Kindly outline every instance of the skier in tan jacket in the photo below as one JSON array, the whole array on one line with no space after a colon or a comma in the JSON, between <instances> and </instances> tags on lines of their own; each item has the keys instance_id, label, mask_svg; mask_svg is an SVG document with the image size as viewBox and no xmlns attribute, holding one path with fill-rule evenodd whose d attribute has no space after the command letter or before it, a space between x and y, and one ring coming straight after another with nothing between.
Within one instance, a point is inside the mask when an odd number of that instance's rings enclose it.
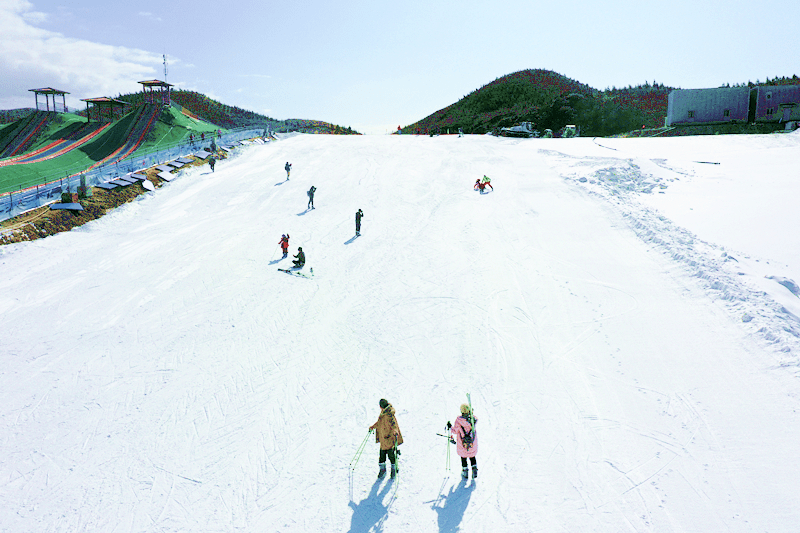
<instances>
[{"instance_id":1,"label":"skier in tan jacket","mask_svg":"<svg viewBox=\"0 0 800 533\"><path fill-rule=\"evenodd\" d=\"M375 430L376 436L376 442L380 444L379 469L378 478L383 478L386 473L386 467L385 463L387 455L391 464L391 478L395 478L398 471L397 462L397 446L403 443L403 438L395 416L395 411L391 404L385 399L381 399L379 403L381 410L378 420L368 429Z\"/></svg>"}]
</instances>

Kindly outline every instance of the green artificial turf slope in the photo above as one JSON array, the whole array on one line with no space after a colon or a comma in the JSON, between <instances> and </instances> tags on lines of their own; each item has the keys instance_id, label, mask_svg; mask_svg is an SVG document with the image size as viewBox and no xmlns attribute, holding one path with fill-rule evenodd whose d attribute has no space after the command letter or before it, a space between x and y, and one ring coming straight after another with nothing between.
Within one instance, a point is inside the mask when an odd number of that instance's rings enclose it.
<instances>
[{"instance_id":1,"label":"green artificial turf slope","mask_svg":"<svg viewBox=\"0 0 800 533\"><path fill-rule=\"evenodd\" d=\"M113 153L127 141L127 134L132 122L136 119L138 111L133 111L109 127L94 139L79 148L52 159L35 163L11 165L0 168L0 194L25 188L78 173ZM220 129L224 132L228 131L215 125L189 117L172 107L164 109L154 128L132 156L168 148L189 138L192 133L197 140L205 132L207 140L211 133ZM82 128L86 128L86 135L90 132L86 123L86 118L66 112L56 124L51 124L37 140L29 151L45 146L55 140L64 138Z\"/></svg>"}]
</instances>

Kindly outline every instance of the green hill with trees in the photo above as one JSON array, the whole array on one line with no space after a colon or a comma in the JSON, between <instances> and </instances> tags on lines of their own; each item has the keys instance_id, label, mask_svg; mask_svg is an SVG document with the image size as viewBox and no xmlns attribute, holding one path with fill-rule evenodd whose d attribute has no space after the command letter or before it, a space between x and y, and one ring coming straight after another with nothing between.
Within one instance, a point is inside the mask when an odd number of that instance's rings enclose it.
<instances>
[{"instance_id":1,"label":"green hill with trees","mask_svg":"<svg viewBox=\"0 0 800 533\"><path fill-rule=\"evenodd\" d=\"M677 88L655 82L621 88L614 87L599 90L549 70L529 69L502 76L465 96L457 102L401 129L403 133L417 133L428 134L454 132L460 128L466 133L483 134L529 121L537 131L549 129L556 133L569 124L578 125L582 136L610 136L663 128L667 114L669 93ZM800 83L799 76L795 75L734 85L753 87L759 85L794 85ZM697 130L686 130L675 134L693 134Z\"/></svg>"},{"instance_id":2,"label":"green hill with trees","mask_svg":"<svg viewBox=\"0 0 800 533\"><path fill-rule=\"evenodd\" d=\"M173 103L180 106L192 116L225 129L248 128L266 128L279 133L294 132L332 134L357 134L352 129L317 120L292 119L280 120L234 106L224 104L205 95L194 91L174 90L170 96ZM115 98L136 105L145 103L145 95L141 92L119 95Z\"/></svg>"},{"instance_id":3,"label":"green hill with trees","mask_svg":"<svg viewBox=\"0 0 800 533\"><path fill-rule=\"evenodd\" d=\"M250 128L267 128L274 132L282 133L293 132L331 134L359 134L350 128L318 120L302 119L292 119L280 120L234 106L227 105L195 91L173 90L170 99L190 115L223 129ZM27 117L35 110L31 108L10 110L0 110L0 131L5 125ZM118 95L113 98L129 103L133 107L143 105L146 101L143 91ZM86 117L86 110L82 109L74 113L79 116Z\"/></svg>"},{"instance_id":4,"label":"green hill with trees","mask_svg":"<svg viewBox=\"0 0 800 533\"><path fill-rule=\"evenodd\" d=\"M460 128L466 133L483 133L523 122L531 122L535 129L558 131L568 124L580 125L582 135L605 136L641 128L656 128L662 126L666 116L668 94L673 88L657 84L617 89L598 90L552 71L535 69L516 72L497 79L465 96L461 100L402 129L403 133L428 133L454 131Z\"/></svg>"}]
</instances>

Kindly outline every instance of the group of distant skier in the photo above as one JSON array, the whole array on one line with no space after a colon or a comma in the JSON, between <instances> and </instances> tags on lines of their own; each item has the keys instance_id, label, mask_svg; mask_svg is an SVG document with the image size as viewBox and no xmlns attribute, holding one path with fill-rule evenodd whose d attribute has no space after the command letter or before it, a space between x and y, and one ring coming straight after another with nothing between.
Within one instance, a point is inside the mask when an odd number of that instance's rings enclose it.
<instances>
[{"instance_id":1,"label":"group of distant skier","mask_svg":"<svg viewBox=\"0 0 800 533\"><path fill-rule=\"evenodd\" d=\"M485 175L481 178L477 179L474 185L474 190L479 190L483 194L487 185L493 192L493 187L491 184L491 179Z\"/></svg>"},{"instance_id":2,"label":"group of distant skier","mask_svg":"<svg viewBox=\"0 0 800 533\"><path fill-rule=\"evenodd\" d=\"M369 433L375 432L375 441L380 444L378 479L384 478L387 472L386 459L390 461L390 477L395 478L399 471L398 457L401 452L397 449L404 441L397 421L395 409L386 399L380 399L379 406L381 410L377 421L369 427ZM468 479L471 466L472 478L476 479L478 474L477 459L478 442L475 428L476 420L470 404L461 404L460 414L452 424L449 420L445 426L449 433L446 437L456 445L456 450L461 460L462 469L461 473L462 479ZM298 253L293 256L293 264L295 268L301 268L305 265L306 259L302 247L298 247ZM476 181L474 189L483 193L487 186L493 190L490 179L485 175ZM282 259L289 256L289 233L282 235L279 244L283 253ZM361 221L365 214L359 208L355 215L356 236L360 236ZM314 195L317 187L313 186L307 192L308 199L307 209L314 209ZM287 181L290 177L292 164L287 161L284 167Z\"/></svg>"},{"instance_id":3,"label":"group of distant skier","mask_svg":"<svg viewBox=\"0 0 800 533\"><path fill-rule=\"evenodd\" d=\"M396 419L396 412L392 405L385 399L380 399L379 404L381 410L377 421L369 427L370 433L374 431L376 442L380 444L378 479L384 478L386 471L386 458L390 463L390 477L394 479L399 471L398 458L400 454L398 448L403 442L403 437ZM460 409L460 415L456 418L454 424L448 421L445 427L451 433L447 437L451 442L456 444L457 453L461 459L462 469L461 473L462 479L468 479L471 466L473 480L477 478L478 471L476 458L478 447L477 433L475 427L477 421L469 404L461 404Z\"/></svg>"},{"instance_id":4,"label":"group of distant skier","mask_svg":"<svg viewBox=\"0 0 800 533\"><path fill-rule=\"evenodd\" d=\"M302 247L298 247L298 254L293 256L293 266L296 268L303 268L306 260ZM289 239L289 234L282 234L279 244L283 252L282 258L288 257ZM307 210L311 210L315 209L314 202L314 197L317 189L313 184L307 192L308 199ZM356 236L361 236L361 220L364 216L363 210L357 209L355 216ZM286 180L289 180L292 167L292 164L287 161L283 169L286 171Z\"/></svg>"}]
</instances>

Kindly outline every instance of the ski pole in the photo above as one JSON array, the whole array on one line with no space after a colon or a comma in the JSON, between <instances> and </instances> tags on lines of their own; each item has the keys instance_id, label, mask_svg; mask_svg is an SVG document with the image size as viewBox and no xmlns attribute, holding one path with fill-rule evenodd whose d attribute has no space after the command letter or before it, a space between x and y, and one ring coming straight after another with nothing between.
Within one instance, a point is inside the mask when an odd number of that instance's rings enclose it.
<instances>
[{"instance_id":1,"label":"ski pole","mask_svg":"<svg viewBox=\"0 0 800 533\"><path fill-rule=\"evenodd\" d=\"M356 465L362 454L366 446L368 439L372 432L372 429L369 429L367 434L362 442L357 449L356 453L350 463L351 470L354 470Z\"/></svg>"},{"instance_id":2,"label":"ski pole","mask_svg":"<svg viewBox=\"0 0 800 533\"><path fill-rule=\"evenodd\" d=\"M395 481L395 485L393 493L393 498L396 496L400 481L399 477L400 459L399 461L400 451L398 450L397 437L395 437L394 449L395 463L395 475L397 479Z\"/></svg>"},{"instance_id":3,"label":"ski pole","mask_svg":"<svg viewBox=\"0 0 800 533\"><path fill-rule=\"evenodd\" d=\"M448 472L452 471L451 470L450 465L450 449L451 439L448 439L446 444L447 448L446 457L446 467L445 471Z\"/></svg>"}]
</instances>

